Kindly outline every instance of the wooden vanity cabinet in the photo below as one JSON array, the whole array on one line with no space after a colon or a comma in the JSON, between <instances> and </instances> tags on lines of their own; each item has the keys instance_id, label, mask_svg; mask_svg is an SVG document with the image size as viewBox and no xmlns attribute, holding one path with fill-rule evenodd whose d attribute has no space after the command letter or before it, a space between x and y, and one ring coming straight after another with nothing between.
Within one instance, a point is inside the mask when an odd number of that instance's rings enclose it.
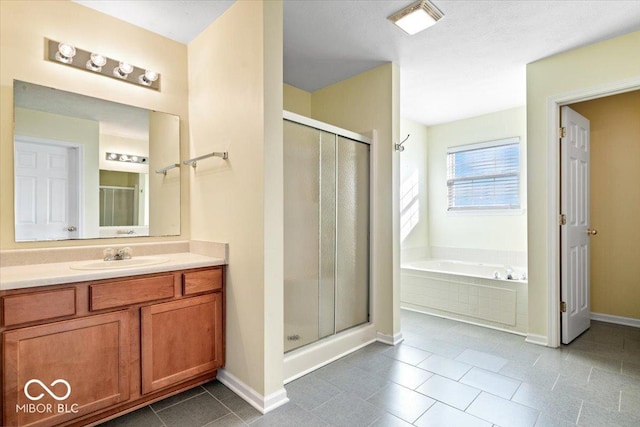
<instances>
[{"instance_id":1,"label":"wooden vanity cabinet","mask_svg":"<svg viewBox=\"0 0 640 427\"><path fill-rule=\"evenodd\" d=\"M2 400L1 426L77 426L91 424L132 410L215 378L217 369L224 366L224 266L211 267L107 280L6 291L0 291L2 351ZM62 301L61 308L48 307L47 301Z\"/></svg>"}]
</instances>

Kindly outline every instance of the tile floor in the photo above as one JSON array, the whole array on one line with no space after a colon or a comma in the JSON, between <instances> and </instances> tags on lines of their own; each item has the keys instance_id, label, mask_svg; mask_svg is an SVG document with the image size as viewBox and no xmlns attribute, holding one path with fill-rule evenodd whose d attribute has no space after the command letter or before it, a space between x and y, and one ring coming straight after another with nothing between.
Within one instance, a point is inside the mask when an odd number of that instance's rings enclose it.
<instances>
[{"instance_id":1,"label":"tile floor","mask_svg":"<svg viewBox=\"0 0 640 427\"><path fill-rule=\"evenodd\" d=\"M558 426L640 427L640 329L594 322L589 330L570 345L552 349L525 343L523 337L462 323L402 310L404 343L395 347L375 343L286 385L290 403L264 416L216 380L105 423L103 427L126 426L138 427L289 426L445 426L449 427L478 426Z\"/></svg>"}]
</instances>

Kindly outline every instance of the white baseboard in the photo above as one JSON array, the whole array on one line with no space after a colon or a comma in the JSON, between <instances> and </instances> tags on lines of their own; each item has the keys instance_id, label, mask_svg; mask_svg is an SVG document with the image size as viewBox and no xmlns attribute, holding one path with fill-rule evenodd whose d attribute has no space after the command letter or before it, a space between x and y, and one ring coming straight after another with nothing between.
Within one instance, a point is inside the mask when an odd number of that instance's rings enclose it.
<instances>
[{"instance_id":1,"label":"white baseboard","mask_svg":"<svg viewBox=\"0 0 640 427\"><path fill-rule=\"evenodd\" d=\"M378 331L376 335L376 337L377 341L382 343L385 344L394 346L400 343L404 340L402 333L403 332L399 332L393 335L394 336L390 335L384 334Z\"/></svg>"},{"instance_id":2,"label":"white baseboard","mask_svg":"<svg viewBox=\"0 0 640 427\"><path fill-rule=\"evenodd\" d=\"M591 312L590 316L591 320L601 321L604 322L640 328L640 319L604 314Z\"/></svg>"},{"instance_id":3,"label":"white baseboard","mask_svg":"<svg viewBox=\"0 0 640 427\"><path fill-rule=\"evenodd\" d=\"M548 346L548 340L546 336L534 334L528 334L525 339L525 343L526 342L533 344L544 346Z\"/></svg>"},{"instance_id":4,"label":"white baseboard","mask_svg":"<svg viewBox=\"0 0 640 427\"><path fill-rule=\"evenodd\" d=\"M265 414L285 404L289 401L285 388L283 387L278 391L265 396L257 392L242 381L224 369L220 369L217 373L217 379L261 413Z\"/></svg>"}]
</instances>

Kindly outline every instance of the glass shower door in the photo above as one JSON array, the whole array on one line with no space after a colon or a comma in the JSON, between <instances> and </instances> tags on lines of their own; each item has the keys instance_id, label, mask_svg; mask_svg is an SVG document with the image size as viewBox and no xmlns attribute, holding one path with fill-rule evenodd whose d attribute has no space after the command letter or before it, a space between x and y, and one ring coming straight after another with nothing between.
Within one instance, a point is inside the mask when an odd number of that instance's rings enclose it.
<instances>
[{"instance_id":1,"label":"glass shower door","mask_svg":"<svg viewBox=\"0 0 640 427\"><path fill-rule=\"evenodd\" d=\"M285 120L284 127L284 306L285 352L300 347L354 326L368 321L369 297L369 146L322 130Z\"/></svg>"}]
</instances>

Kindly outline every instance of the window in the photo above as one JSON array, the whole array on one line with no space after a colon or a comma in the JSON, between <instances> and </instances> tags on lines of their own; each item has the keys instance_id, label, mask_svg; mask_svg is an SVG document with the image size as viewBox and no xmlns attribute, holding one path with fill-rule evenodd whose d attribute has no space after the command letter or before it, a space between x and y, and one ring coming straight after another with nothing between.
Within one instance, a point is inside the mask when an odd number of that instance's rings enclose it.
<instances>
[{"instance_id":1,"label":"window","mask_svg":"<svg viewBox=\"0 0 640 427\"><path fill-rule=\"evenodd\" d=\"M504 209L520 209L520 148L519 137L505 139L449 148L447 152L447 167L448 211Z\"/></svg>"}]
</instances>

